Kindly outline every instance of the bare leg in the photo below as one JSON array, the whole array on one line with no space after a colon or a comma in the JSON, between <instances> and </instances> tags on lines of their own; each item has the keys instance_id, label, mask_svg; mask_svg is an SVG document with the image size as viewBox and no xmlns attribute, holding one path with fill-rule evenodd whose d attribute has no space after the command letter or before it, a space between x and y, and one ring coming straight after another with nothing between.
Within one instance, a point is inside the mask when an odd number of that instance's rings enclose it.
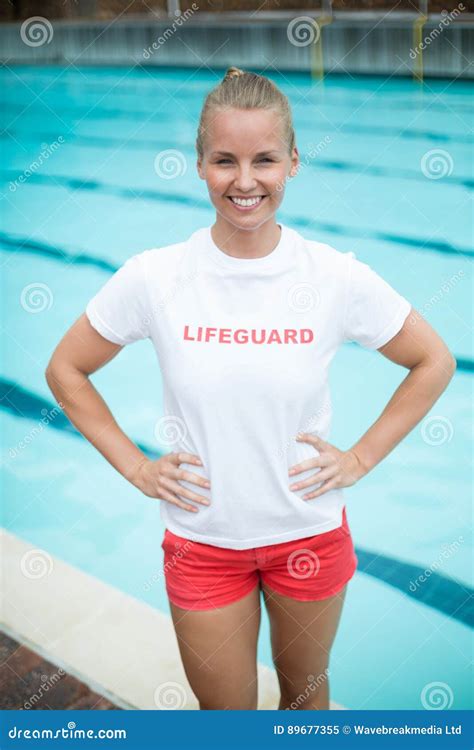
<instances>
[{"instance_id":1,"label":"bare leg","mask_svg":"<svg viewBox=\"0 0 474 750\"><path fill-rule=\"evenodd\" d=\"M301 602L276 593L267 586L263 586L264 598L270 621L273 658L279 681L281 693L279 709L324 710L329 708L329 656L331 647L335 637L341 614L347 586L334 596L320 601Z\"/></svg>"},{"instance_id":2,"label":"bare leg","mask_svg":"<svg viewBox=\"0 0 474 750\"><path fill-rule=\"evenodd\" d=\"M183 665L191 687L199 702L201 710L255 710L257 706L257 642L261 616L260 603L260 590L258 585L254 590L238 601L221 608L201 611L184 610L170 603L171 612Z\"/></svg>"}]
</instances>

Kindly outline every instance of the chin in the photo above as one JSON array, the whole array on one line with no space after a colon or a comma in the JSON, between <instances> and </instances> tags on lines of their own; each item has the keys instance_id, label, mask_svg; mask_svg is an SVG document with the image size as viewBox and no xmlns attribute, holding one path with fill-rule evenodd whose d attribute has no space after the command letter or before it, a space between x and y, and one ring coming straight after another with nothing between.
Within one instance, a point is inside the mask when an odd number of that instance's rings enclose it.
<instances>
[{"instance_id":1,"label":"chin","mask_svg":"<svg viewBox=\"0 0 474 750\"><path fill-rule=\"evenodd\" d=\"M239 218L225 216L225 219L236 228L251 231L257 229L268 221L272 218L273 214L269 214L262 217L242 217L239 221Z\"/></svg>"},{"instance_id":2,"label":"chin","mask_svg":"<svg viewBox=\"0 0 474 750\"><path fill-rule=\"evenodd\" d=\"M219 205L213 204L220 217L235 227L241 229L256 229L276 215L277 206L267 207L266 211L259 214L237 214L233 212L229 212L227 205Z\"/></svg>"}]
</instances>

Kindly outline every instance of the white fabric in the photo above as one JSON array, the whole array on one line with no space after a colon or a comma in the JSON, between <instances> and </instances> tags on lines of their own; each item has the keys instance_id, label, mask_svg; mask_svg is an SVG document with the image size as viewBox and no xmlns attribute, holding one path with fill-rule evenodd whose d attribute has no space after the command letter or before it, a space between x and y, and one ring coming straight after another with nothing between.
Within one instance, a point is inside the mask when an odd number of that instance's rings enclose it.
<instances>
[{"instance_id":1,"label":"white fabric","mask_svg":"<svg viewBox=\"0 0 474 750\"><path fill-rule=\"evenodd\" d=\"M182 463L182 467L210 479L210 491L180 480L181 485L212 499L210 505L193 514L161 500L162 522L174 533L196 541L238 550L288 541L329 531L342 524L343 490L332 490L308 502L301 498L309 489L290 491L288 485L314 474L314 469L289 478L288 467L318 454L314 447L294 440L299 430L328 439L332 414L327 372L334 354L344 341L355 341L369 349L379 348L399 332L410 310L410 303L366 264L356 259L354 252L341 252L328 245L303 238L299 233L282 224L279 244L262 259L242 259L227 255L214 244L209 226L198 230L185 242L144 251L128 259L88 303L85 311L92 325L108 340L124 345L149 336L156 350L163 380L164 418L160 423L164 441L160 444L165 453L187 451L197 454L203 462L202 467Z\"/></svg>"}]
</instances>

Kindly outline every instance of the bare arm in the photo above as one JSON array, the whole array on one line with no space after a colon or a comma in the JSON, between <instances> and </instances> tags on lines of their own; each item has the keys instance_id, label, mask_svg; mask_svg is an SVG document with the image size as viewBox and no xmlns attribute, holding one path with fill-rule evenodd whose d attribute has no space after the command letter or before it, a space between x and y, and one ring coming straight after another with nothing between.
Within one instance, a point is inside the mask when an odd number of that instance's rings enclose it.
<instances>
[{"instance_id":1,"label":"bare arm","mask_svg":"<svg viewBox=\"0 0 474 750\"><path fill-rule=\"evenodd\" d=\"M117 355L122 347L109 341L100 335L93 327L84 313L71 327L59 343L52 355L46 370L46 380L57 401L61 404L67 416L84 437L92 443L117 471L131 482L138 465L146 460L146 456L125 434L119 427L105 401L87 377L98 370Z\"/></svg>"},{"instance_id":2,"label":"bare arm","mask_svg":"<svg viewBox=\"0 0 474 750\"><path fill-rule=\"evenodd\" d=\"M392 361L411 370L397 389L376 421L351 449L359 459L365 472L369 471L387 455L413 428L424 417L446 388L456 370L456 361L442 339L414 308L399 333L378 351Z\"/></svg>"},{"instance_id":3,"label":"bare arm","mask_svg":"<svg viewBox=\"0 0 474 750\"><path fill-rule=\"evenodd\" d=\"M107 340L95 330L84 313L70 328L59 343L52 355L45 373L48 385L69 419L77 428L118 472L148 496L166 500L186 510L196 511L195 506L182 502L178 494L202 504L208 504L205 498L179 485L178 480L183 479L203 487L208 486L205 479L191 472L180 469L180 463L192 463L202 465L199 457L188 453L177 453L169 454L155 461L150 460L127 436L118 425L106 403L89 379L89 375L95 372L113 359L123 347Z\"/></svg>"},{"instance_id":4,"label":"bare arm","mask_svg":"<svg viewBox=\"0 0 474 750\"><path fill-rule=\"evenodd\" d=\"M409 373L394 393L379 417L351 449L344 451L314 435L304 434L296 439L313 445L319 452L318 456L295 465L289 469L289 477L311 468L319 469L316 473L307 479L290 485L290 489L308 488L319 483L319 488L304 495L303 499L315 499L329 490L350 486L363 477L395 447L427 413L448 385L456 369L456 362L443 340L413 307L401 330L378 351L392 361L409 369Z\"/></svg>"}]
</instances>

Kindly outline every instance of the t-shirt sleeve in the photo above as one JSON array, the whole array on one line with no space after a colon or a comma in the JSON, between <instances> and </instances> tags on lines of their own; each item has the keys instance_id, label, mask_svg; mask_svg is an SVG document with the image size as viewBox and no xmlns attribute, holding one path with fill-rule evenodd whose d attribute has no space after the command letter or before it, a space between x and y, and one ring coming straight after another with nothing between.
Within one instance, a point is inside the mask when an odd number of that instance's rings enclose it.
<instances>
[{"instance_id":1,"label":"t-shirt sleeve","mask_svg":"<svg viewBox=\"0 0 474 750\"><path fill-rule=\"evenodd\" d=\"M90 300L86 307L85 312L92 326L105 338L112 342L123 346L148 337L150 333L150 317L145 275L143 265L143 253L131 257L116 271Z\"/></svg>"},{"instance_id":2,"label":"t-shirt sleeve","mask_svg":"<svg viewBox=\"0 0 474 750\"><path fill-rule=\"evenodd\" d=\"M377 349L384 345L400 331L411 309L411 305L409 301L392 287L367 264L357 260L354 253L350 251L348 261L349 267L348 284L344 322L344 341L355 341L365 348L372 349Z\"/></svg>"}]
</instances>

